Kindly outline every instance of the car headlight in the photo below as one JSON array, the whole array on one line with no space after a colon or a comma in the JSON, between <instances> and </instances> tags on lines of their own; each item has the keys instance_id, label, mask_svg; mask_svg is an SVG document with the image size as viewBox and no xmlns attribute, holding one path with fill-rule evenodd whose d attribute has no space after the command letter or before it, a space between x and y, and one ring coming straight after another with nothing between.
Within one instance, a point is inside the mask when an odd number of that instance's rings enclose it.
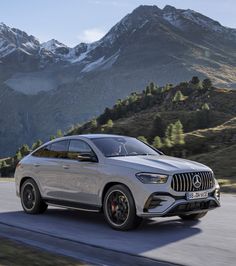
<instances>
[{"instance_id":1,"label":"car headlight","mask_svg":"<svg viewBox=\"0 0 236 266\"><path fill-rule=\"evenodd\" d=\"M149 184L163 184L167 182L168 176L168 175L152 173L137 173L136 176L142 183Z\"/></svg>"}]
</instances>

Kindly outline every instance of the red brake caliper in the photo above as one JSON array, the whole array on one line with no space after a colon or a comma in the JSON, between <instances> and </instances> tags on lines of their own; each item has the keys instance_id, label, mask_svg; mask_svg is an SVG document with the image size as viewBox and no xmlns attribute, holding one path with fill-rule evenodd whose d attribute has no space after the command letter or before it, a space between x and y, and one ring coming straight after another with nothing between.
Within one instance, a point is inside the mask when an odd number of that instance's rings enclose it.
<instances>
[{"instance_id":1,"label":"red brake caliper","mask_svg":"<svg viewBox=\"0 0 236 266\"><path fill-rule=\"evenodd\" d=\"M115 213L116 209L116 205L114 201L112 201L111 206L112 213Z\"/></svg>"}]
</instances>

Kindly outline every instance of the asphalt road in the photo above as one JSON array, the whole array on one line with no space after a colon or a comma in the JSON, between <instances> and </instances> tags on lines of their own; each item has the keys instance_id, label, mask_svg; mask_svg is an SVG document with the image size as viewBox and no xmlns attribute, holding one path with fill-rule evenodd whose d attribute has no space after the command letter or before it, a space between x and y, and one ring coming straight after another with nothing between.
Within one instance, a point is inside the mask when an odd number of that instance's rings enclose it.
<instances>
[{"instance_id":1,"label":"asphalt road","mask_svg":"<svg viewBox=\"0 0 236 266\"><path fill-rule=\"evenodd\" d=\"M134 231L124 232L115 231L109 228L105 222L102 214L90 213L78 211L65 210L58 208L50 208L44 215L26 215L22 210L19 199L15 195L15 190L14 183L0 182L0 235L8 235L17 239L17 235L20 240L25 238L27 243L40 246L40 236L42 237L41 246L45 248L50 246L52 250L70 255L77 254L81 255L85 254L85 260L91 257L97 258L97 263L103 264L99 253L106 257L110 257L110 265L120 265L123 260L140 258L140 265L159 265L155 260L159 261L168 262L167 264L193 265L212 265L216 266L231 265L235 265L236 261L236 196L232 195L222 195L222 207L210 212L199 222L183 222L179 217L151 219L146 221L141 227ZM77 244L81 254L72 250ZM126 265L134 265L131 261ZM83 253L83 247L87 248ZM48 245L44 245L47 241Z\"/></svg>"}]
</instances>

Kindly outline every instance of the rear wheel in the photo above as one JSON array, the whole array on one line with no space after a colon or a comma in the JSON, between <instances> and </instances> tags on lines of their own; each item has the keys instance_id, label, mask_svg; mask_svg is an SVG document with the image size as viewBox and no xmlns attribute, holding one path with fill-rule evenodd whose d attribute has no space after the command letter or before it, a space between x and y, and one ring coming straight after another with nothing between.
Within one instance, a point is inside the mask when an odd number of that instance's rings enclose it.
<instances>
[{"instance_id":1,"label":"rear wheel","mask_svg":"<svg viewBox=\"0 0 236 266\"><path fill-rule=\"evenodd\" d=\"M35 181L31 179L27 179L23 184L21 188L21 194L20 192L21 199L21 203L23 208L26 213L31 214L38 214L42 213L46 211L48 206L47 205L43 200L41 197L41 195L37 185Z\"/></svg>"},{"instance_id":2,"label":"rear wheel","mask_svg":"<svg viewBox=\"0 0 236 266\"><path fill-rule=\"evenodd\" d=\"M179 217L184 220L198 220L204 217L207 213L208 212L200 212L202 213L192 214L180 215Z\"/></svg>"},{"instance_id":3,"label":"rear wheel","mask_svg":"<svg viewBox=\"0 0 236 266\"><path fill-rule=\"evenodd\" d=\"M105 217L108 223L113 229L120 230L128 230L133 229L141 223L142 219L136 215L136 209L134 200L128 188L123 185L115 185L108 190L105 196L103 204L103 208Z\"/></svg>"}]
</instances>

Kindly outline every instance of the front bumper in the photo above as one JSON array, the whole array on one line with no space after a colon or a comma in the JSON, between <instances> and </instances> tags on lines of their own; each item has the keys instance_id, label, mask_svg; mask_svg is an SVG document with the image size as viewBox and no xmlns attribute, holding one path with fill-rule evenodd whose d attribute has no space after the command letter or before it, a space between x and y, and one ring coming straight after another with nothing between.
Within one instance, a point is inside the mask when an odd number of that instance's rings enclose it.
<instances>
[{"instance_id":1,"label":"front bumper","mask_svg":"<svg viewBox=\"0 0 236 266\"><path fill-rule=\"evenodd\" d=\"M160 217L173 216L185 214L190 214L204 212L212 210L220 206L220 194L218 188L215 188L208 192L208 197L203 199L187 200L184 192L182 195L174 195L170 193L166 192L160 192L152 193L146 202L143 208L143 211L137 214L142 217Z\"/></svg>"},{"instance_id":2,"label":"front bumper","mask_svg":"<svg viewBox=\"0 0 236 266\"><path fill-rule=\"evenodd\" d=\"M202 212L209 211L216 208L216 207L220 207L214 198L209 198L209 199L202 201L197 201L180 203L175 206L168 211L164 216L171 216L187 214L192 214Z\"/></svg>"}]
</instances>

